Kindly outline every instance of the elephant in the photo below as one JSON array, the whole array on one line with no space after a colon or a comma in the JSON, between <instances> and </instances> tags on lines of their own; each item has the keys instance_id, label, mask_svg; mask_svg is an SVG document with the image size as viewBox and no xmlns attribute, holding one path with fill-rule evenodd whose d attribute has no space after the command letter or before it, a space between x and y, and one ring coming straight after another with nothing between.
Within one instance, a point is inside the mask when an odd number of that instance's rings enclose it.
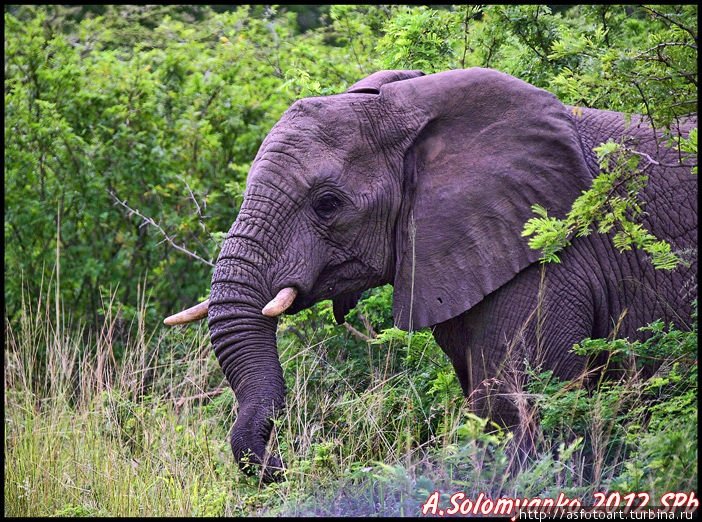
<instances>
[{"instance_id":1,"label":"elephant","mask_svg":"<svg viewBox=\"0 0 702 522\"><path fill-rule=\"evenodd\" d=\"M285 408L285 385L276 345L277 315L294 313L331 298L335 320L341 323L366 289L393 284L393 321L402 330L432 327L435 339L453 365L464 395L472 398L475 409L511 426L520 413L509 393L520 372L509 370L526 357L563 380L579 377L588 362L570 349L583 339L607 337L616 327L618 337L640 338L638 328L657 318L685 328L696 296L697 182L677 150L662 145L643 117L604 110L565 106L555 95L502 72L478 67L427 74L413 70L383 70L364 78L340 94L300 99L292 104L265 138L249 170L243 204L225 239L213 271L209 300L166 320L171 325L207 317L213 350L238 400L238 415L231 432L231 447L236 461L261 466L264 480L276 480L284 464L265 450L275 417ZM638 218L647 230L687 256L687 262L670 271L655 269L640 248L619 252L611 242L612 233L577 236L560 254L560 263L543 264L521 233L535 203L544 206L551 216L562 218L600 172L594 147L625 135L647 159L648 183L640 194L645 210ZM683 134L697 124L694 119L683 124Z\"/></svg>"}]
</instances>

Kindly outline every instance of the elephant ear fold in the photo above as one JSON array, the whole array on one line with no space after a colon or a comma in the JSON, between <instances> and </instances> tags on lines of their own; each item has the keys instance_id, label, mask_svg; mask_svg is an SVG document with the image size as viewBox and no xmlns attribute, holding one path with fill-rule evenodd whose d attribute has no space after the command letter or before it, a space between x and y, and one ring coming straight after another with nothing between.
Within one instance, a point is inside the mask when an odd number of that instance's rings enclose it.
<instances>
[{"instance_id":1,"label":"elephant ear fold","mask_svg":"<svg viewBox=\"0 0 702 522\"><path fill-rule=\"evenodd\" d=\"M357 82L347 89L346 93L356 93L379 94L381 86L388 83L419 77L425 74L418 70L383 70L375 73Z\"/></svg>"},{"instance_id":2,"label":"elephant ear fold","mask_svg":"<svg viewBox=\"0 0 702 522\"><path fill-rule=\"evenodd\" d=\"M524 223L533 216L532 205L542 204L552 216L563 218L573 202L592 181L575 127L574 116L554 95L508 75L487 69L474 68L439 73L384 87L382 96L404 101L408 112L417 110L424 115L424 122L404 156L403 203L396 233L396 266L393 308L395 324L406 331L444 322L468 310L539 258L539 252L528 247L528 239L521 235Z\"/></svg>"}]
</instances>

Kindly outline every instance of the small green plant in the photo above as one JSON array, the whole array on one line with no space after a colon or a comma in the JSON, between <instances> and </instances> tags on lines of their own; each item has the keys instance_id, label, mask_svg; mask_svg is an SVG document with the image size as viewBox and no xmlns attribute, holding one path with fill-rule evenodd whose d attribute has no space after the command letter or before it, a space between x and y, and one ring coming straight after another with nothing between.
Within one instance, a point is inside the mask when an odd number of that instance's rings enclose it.
<instances>
[{"instance_id":1,"label":"small green plant","mask_svg":"<svg viewBox=\"0 0 702 522\"><path fill-rule=\"evenodd\" d=\"M640 157L636 152L620 143L611 140L595 148L600 164L601 172L593 182L591 188L574 201L571 209L563 220L549 217L546 210L538 204L531 208L540 217L532 218L526 222L521 236L535 235L529 241L529 247L542 251L542 262L560 262L556 253L571 243L571 238L589 235L596 223L598 233L608 233L616 226L619 230L612 238L613 244L620 252L631 249L633 245L648 253L655 268L671 270L684 261L672 252L670 244L655 237L634 220L643 210L636 197L648 178L644 169L638 169Z\"/></svg>"}]
</instances>

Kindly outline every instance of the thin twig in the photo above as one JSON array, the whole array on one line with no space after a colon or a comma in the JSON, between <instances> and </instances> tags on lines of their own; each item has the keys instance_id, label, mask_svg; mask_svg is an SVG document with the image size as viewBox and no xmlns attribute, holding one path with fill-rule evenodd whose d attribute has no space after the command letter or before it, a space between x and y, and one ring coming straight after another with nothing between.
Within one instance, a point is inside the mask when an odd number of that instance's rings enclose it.
<instances>
[{"instance_id":1,"label":"thin twig","mask_svg":"<svg viewBox=\"0 0 702 522\"><path fill-rule=\"evenodd\" d=\"M658 143L657 135L657 131L655 126L653 117L651 113L648 101L641 88L637 82L633 82L635 86L639 92L645 105L650 125L653 131L654 141Z\"/></svg>"},{"instance_id":2,"label":"thin twig","mask_svg":"<svg viewBox=\"0 0 702 522\"><path fill-rule=\"evenodd\" d=\"M225 388L218 389L187 397L181 397L176 403L176 409L179 409L187 401L209 397L218 395L224 392L227 389Z\"/></svg>"},{"instance_id":3,"label":"thin twig","mask_svg":"<svg viewBox=\"0 0 702 522\"><path fill-rule=\"evenodd\" d=\"M359 331L347 322L344 322L343 325L348 331L361 340L367 342L371 342L373 339L367 336L361 332Z\"/></svg>"},{"instance_id":4,"label":"thin twig","mask_svg":"<svg viewBox=\"0 0 702 522\"><path fill-rule=\"evenodd\" d=\"M643 8L660 17L679 27L689 33L693 38L696 43L697 41L697 35L689 28L684 26L678 22L654 10L647 6L641 5L639 7Z\"/></svg>"},{"instance_id":5,"label":"thin twig","mask_svg":"<svg viewBox=\"0 0 702 522\"><path fill-rule=\"evenodd\" d=\"M198 216L202 219L203 217L202 215L200 206L195 197L191 188L188 183L184 178L180 176L175 176L179 179L185 184L187 188L191 198L195 204Z\"/></svg>"},{"instance_id":6,"label":"thin twig","mask_svg":"<svg viewBox=\"0 0 702 522\"><path fill-rule=\"evenodd\" d=\"M635 71L631 71L631 75L632 74L638 77L642 77L647 80L656 81L662 81L674 79L677 77L673 75L662 76L658 77L653 77L642 74ZM687 80L696 85L696 83L693 78L697 77L698 73L689 73L678 71L676 69L675 73L680 76ZM638 60L647 61L655 61L664 63L667 66L672 68L668 63L656 58L637 58Z\"/></svg>"},{"instance_id":7,"label":"thin twig","mask_svg":"<svg viewBox=\"0 0 702 522\"><path fill-rule=\"evenodd\" d=\"M211 95L207 101L204 107L201 111L200 114L200 119L204 116L215 97L218 95L219 91L216 86Z\"/></svg>"},{"instance_id":8,"label":"thin twig","mask_svg":"<svg viewBox=\"0 0 702 522\"><path fill-rule=\"evenodd\" d=\"M674 46L681 46L688 47L694 50L697 50L697 46L682 42L664 42L650 48L640 53L633 57L634 60L646 54L663 47Z\"/></svg>"},{"instance_id":9,"label":"thin twig","mask_svg":"<svg viewBox=\"0 0 702 522\"><path fill-rule=\"evenodd\" d=\"M183 246L177 245L168 235L158 223L157 223L151 218L145 216L137 210L130 207L126 204L126 200L122 201L111 190L107 189L106 190L113 198L117 202L114 204L119 204L129 211L129 216L135 214L144 220L144 224L150 224L159 230L164 237L164 241L168 241L173 247L202 262L212 267L215 267L213 263L188 250Z\"/></svg>"},{"instance_id":10,"label":"thin twig","mask_svg":"<svg viewBox=\"0 0 702 522\"><path fill-rule=\"evenodd\" d=\"M180 176L175 176L179 179L185 184L190 196L194 203L196 207L197 214L199 219L198 221L204 233L219 247L221 247L220 242L216 240L208 230L204 221L207 217L202 214L202 210L191 188L188 183L184 178ZM205 245L195 237L198 242L209 255L209 248ZM207 199L207 194L205 194L204 198L204 206L206 209Z\"/></svg>"},{"instance_id":11,"label":"thin twig","mask_svg":"<svg viewBox=\"0 0 702 522\"><path fill-rule=\"evenodd\" d=\"M649 164L643 167L640 171L641 172L647 168L652 164L657 166L673 168L695 166L693 165L687 165L683 162L673 163L664 163L657 161L652 158L647 154L633 149L626 148L627 152L643 157L649 161Z\"/></svg>"}]
</instances>

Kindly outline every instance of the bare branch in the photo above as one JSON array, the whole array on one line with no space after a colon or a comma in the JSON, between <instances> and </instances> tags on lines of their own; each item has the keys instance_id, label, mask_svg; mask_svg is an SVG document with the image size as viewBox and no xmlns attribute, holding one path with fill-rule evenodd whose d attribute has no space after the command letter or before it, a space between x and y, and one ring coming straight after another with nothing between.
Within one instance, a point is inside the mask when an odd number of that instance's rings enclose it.
<instances>
[{"instance_id":1,"label":"bare branch","mask_svg":"<svg viewBox=\"0 0 702 522\"><path fill-rule=\"evenodd\" d=\"M658 77L653 77L642 74L635 71L631 71L630 74L639 77L652 81L663 81L668 80L675 79L675 76L671 75ZM696 82L697 73L687 73L675 70L675 72L680 76L693 85L697 86L697 80ZM663 60L655 58L640 58L637 60L648 61L655 61L663 63L667 66L673 69L672 66Z\"/></svg>"},{"instance_id":2,"label":"bare branch","mask_svg":"<svg viewBox=\"0 0 702 522\"><path fill-rule=\"evenodd\" d=\"M187 401L209 397L219 395L225 391L226 391L226 387L218 389L188 397L181 397L176 403L176 409L179 409Z\"/></svg>"},{"instance_id":3,"label":"bare branch","mask_svg":"<svg viewBox=\"0 0 702 522\"><path fill-rule=\"evenodd\" d=\"M358 338L363 341L368 342L372 341L373 339L367 336L361 332L359 331L347 322L342 323L346 329L351 333Z\"/></svg>"},{"instance_id":4,"label":"bare branch","mask_svg":"<svg viewBox=\"0 0 702 522\"><path fill-rule=\"evenodd\" d=\"M633 59L637 59L642 56L655 50L659 49L663 47L674 46L681 46L688 47L694 50L697 50L697 46L682 42L665 42L657 45L640 53L633 57Z\"/></svg>"},{"instance_id":5,"label":"bare branch","mask_svg":"<svg viewBox=\"0 0 702 522\"><path fill-rule=\"evenodd\" d=\"M660 77L654 77L646 76L635 71L631 71L637 76L641 76L649 80L657 81L661 81L666 80L675 79L675 76L671 75ZM679 76L687 78L696 77L699 73L691 73L679 71L675 71ZM672 68L668 63L664 61L657 58L640 58L641 61L656 61L661 62L668 66Z\"/></svg>"},{"instance_id":6,"label":"bare branch","mask_svg":"<svg viewBox=\"0 0 702 522\"><path fill-rule=\"evenodd\" d=\"M683 101L669 105L663 108L665 111L665 109L669 109L675 107L686 105L695 105L698 103L697 100L683 100Z\"/></svg>"},{"instance_id":7,"label":"bare branch","mask_svg":"<svg viewBox=\"0 0 702 522\"><path fill-rule=\"evenodd\" d=\"M195 197L191 188L188 183L184 178L180 176L175 176L179 179L185 184L188 191L190 195L190 197L193 201L196 207L197 213L199 218L203 219L203 215L202 215L200 206Z\"/></svg>"},{"instance_id":8,"label":"bare branch","mask_svg":"<svg viewBox=\"0 0 702 522\"><path fill-rule=\"evenodd\" d=\"M644 103L646 108L647 114L649 120L649 124L652 128L655 141L657 142L657 131L654 122L653 116L651 113L648 101L641 88L637 82L633 82L635 86L639 92Z\"/></svg>"},{"instance_id":9,"label":"bare branch","mask_svg":"<svg viewBox=\"0 0 702 522\"><path fill-rule=\"evenodd\" d=\"M197 201L191 188L188 183L184 178L180 176L176 176L185 184L190 196L196 207L196 209L199 220L198 220L203 231L218 247L222 247L221 246L220 242L216 240L208 230L204 221L207 217L202 214L202 209ZM209 255L209 248L205 245L196 237L196 240L203 248ZM207 195L205 194L204 206L206 209L206 199Z\"/></svg>"},{"instance_id":10,"label":"bare branch","mask_svg":"<svg viewBox=\"0 0 702 522\"><path fill-rule=\"evenodd\" d=\"M200 113L200 119L204 116L212 102L218 94L219 90L215 88Z\"/></svg>"},{"instance_id":11,"label":"bare branch","mask_svg":"<svg viewBox=\"0 0 702 522\"><path fill-rule=\"evenodd\" d=\"M178 246L170 236L164 231L162 227L151 218L145 216L137 210L130 207L126 204L126 200L123 201L118 198L115 193L108 189L105 190L112 196L115 201L115 203L120 205L129 211L129 216L135 214L140 217L144 221L139 227L146 225L144 224L149 224L157 228L164 237L164 239L159 244L166 241L175 248L200 261L212 267L215 267L213 263L204 259L198 255L188 250L183 246Z\"/></svg>"},{"instance_id":12,"label":"bare branch","mask_svg":"<svg viewBox=\"0 0 702 522\"><path fill-rule=\"evenodd\" d=\"M693 166L695 165L688 165L681 162L677 163L664 163L657 161L652 158L647 154L630 148L626 148L627 152L640 156L648 160L649 164L640 169L642 172L651 165L673 168Z\"/></svg>"}]
</instances>

